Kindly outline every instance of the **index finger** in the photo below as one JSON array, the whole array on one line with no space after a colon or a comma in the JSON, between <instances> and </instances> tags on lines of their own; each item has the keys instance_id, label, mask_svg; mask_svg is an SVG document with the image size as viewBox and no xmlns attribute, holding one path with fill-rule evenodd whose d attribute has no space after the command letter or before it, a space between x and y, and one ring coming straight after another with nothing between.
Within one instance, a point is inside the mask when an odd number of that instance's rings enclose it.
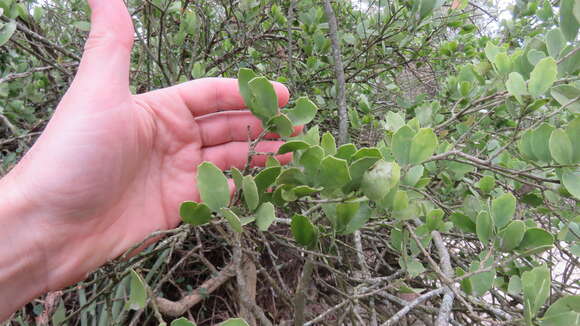
<instances>
[{"instance_id":1,"label":"index finger","mask_svg":"<svg viewBox=\"0 0 580 326\"><path fill-rule=\"evenodd\" d=\"M175 92L183 101L195 117L201 116L221 111L236 110L247 109L239 90L238 84L238 80L233 78L202 78L171 87L165 90ZM272 82L278 98L278 103L279 107L283 107L288 103L289 97L289 91L283 84L276 82Z\"/></svg>"}]
</instances>

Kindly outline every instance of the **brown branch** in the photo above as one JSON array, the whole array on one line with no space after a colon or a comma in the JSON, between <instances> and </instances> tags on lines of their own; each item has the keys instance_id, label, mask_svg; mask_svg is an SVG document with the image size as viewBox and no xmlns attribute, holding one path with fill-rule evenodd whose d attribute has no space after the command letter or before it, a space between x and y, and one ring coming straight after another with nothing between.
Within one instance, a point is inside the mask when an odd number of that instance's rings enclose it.
<instances>
[{"instance_id":1,"label":"brown branch","mask_svg":"<svg viewBox=\"0 0 580 326\"><path fill-rule=\"evenodd\" d=\"M329 32L332 46L334 61L334 67L337 83L337 98L339 122L338 144L341 145L347 143L348 131L348 121L346 97L345 80L343 62L342 63L340 44L338 38L337 20L329 0L325 0L324 4L325 6L325 10L329 23Z\"/></svg>"},{"instance_id":2,"label":"brown branch","mask_svg":"<svg viewBox=\"0 0 580 326\"><path fill-rule=\"evenodd\" d=\"M453 267L452 269L449 252L446 247L440 234L438 231L432 231L431 233L436 247L437 247L439 253L441 266L442 270L446 277L451 278L454 276ZM435 326L443 326L448 325L451 312L453 305L454 293L452 289L453 285L452 284L447 287L444 295L435 324Z\"/></svg>"},{"instance_id":3,"label":"brown branch","mask_svg":"<svg viewBox=\"0 0 580 326\"><path fill-rule=\"evenodd\" d=\"M160 312L168 316L174 317L178 317L182 315L194 306L202 301L207 295L212 293L220 287L235 275L235 263L231 263L223 268L217 276L206 281L194 291L195 293L184 297L178 301L173 301L159 297L154 298L155 301Z\"/></svg>"}]
</instances>

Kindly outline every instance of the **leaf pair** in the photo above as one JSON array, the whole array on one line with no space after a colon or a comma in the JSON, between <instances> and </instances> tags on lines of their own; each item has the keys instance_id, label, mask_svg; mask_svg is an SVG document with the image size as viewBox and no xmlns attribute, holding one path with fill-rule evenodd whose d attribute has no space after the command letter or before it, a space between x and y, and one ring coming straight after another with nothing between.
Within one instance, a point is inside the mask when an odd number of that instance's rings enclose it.
<instances>
[{"instance_id":1,"label":"leaf pair","mask_svg":"<svg viewBox=\"0 0 580 326\"><path fill-rule=\"evenodd\" d=\"M408 126L403 126L393 135L392 144L392 151L398 163L402 165L413 165L418 164L428 159L434 152L438 144L438 141L436 136L432 129L428 128L419 129L417 132Z\"/></svg>"},{"instance_id":2,"label":"leaf pair","mask_svg":"<svg viewBox=\"0 0 580 326\"><path fill-rule=\"evenodd\" d=\"M252 70L243 68L239 70L238 79L239 89L246 105L253 115L260 119L265 128L270 128L275 132L284 137L289 137L293 132L293 126L303 125L308 123L313 120L318 109L315 104L305 97L302 97L297 100L294 109L287 109L279 112L277 94L272 84L266 77L258 77Z\"/></svg>"}]
</instances>

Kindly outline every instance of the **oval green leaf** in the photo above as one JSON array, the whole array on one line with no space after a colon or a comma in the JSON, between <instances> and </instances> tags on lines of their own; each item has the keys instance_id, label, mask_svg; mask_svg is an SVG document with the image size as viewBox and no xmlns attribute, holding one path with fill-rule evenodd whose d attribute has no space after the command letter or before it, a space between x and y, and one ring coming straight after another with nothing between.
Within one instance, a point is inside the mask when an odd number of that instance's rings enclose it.
<instances>
[{"instance_id":1,"label":"oval green leaf","mask_svg":"<svg viewBox=\"0 0 580 326\"><path fill-rule=\"evenodd\" d=\"M255 214L256 220L256 224L261 231L267 231L271 224L275 221L276 217L275 213L275 209L272 203L266 202L261 205L258 209Z\"/></svg>"},{"instance_id":2,"label":"oval green leaf","mask_svg":"<svg viewBox=\"0 0 580 326\"><path fill-rule=\"evenodd\" d=\"M280 147L278 151L278 154L284 154L295 151L302 150L309 148L310 146L309 144L303 141L299 140L293 140L287 142Z\"/></svg>"},{"instance_id":3,"label":"oval green leaf","mask_svg":"<svg viewBox=\"0 0 580 326\"><path fill-rule=\"evenodd\" d=\"M539 253L551 248L554 242L554 238L552 234L540 228L530 228L526 230L523 238L516 250L524 252L530 255Z\"/></svg>"},{"instance_id":4,"label":"oval green leaf","mask_svg":"<svg viewBox=\"0 0 580 326\"><path fill-rule=\"evenodd\" d=\"M494 221L494 223L497 228L501 228L507 225L512 219L515 213L516 205L516 198L510 193L506 193L492 201L492 210Z\"/></svg>"},{"instance_id":5,"label":"oval green leaf","mask_svg":"<svg viewBox=\"0 0 580 326\"><path fill-rule=\"evenodd\" d=\"M316 245L318 238L318 231L308 218L302 215L293 215L291 223L291 230L295 240L299 244L310 249Z\"/></svg>"},{"instance_id":6,"label":"oval green leaf","mask_svg":"<svg viewBox=\"0 0 580 326\"><path fill-rule=\"evenodd\" d=\"M410 151L409 152L409 164L418 164L429 158L434 152L437 147L438 142L437 137L431 128L423 128L412 138Z\"/></svg>"},{"instance_id":7,"label":"oval green leaf","mask_svg":"<svg viewBox=\"0 0 580 326\"><path fill-rule=\"evenodd\" d=\"M204 204L200 204L195 202L188 201L181 204L180 209L180 215L183 221L184 222L196 226L207 224L210 220L212 216L210 210L208 206Z\"/></svg>"},{"instance_id":8,"label":"oval green leaf","mask_svg":"<svg viewBox=\"0 0 580 326\"><path fill-rule=\"evenodd\" d=\"M228 222L230 226L235 232L239 233L243 232L242 225L240 219L231 209L227 208L221 208L220 213Z\"/></svg>"},{"instance_id":9,"label":"oval green leaf","mask_svg":"<svg viewBox=\"0 0 580 326\"><path fill-rule=\"evenodd\" d=\"M400 168L398 164L394 162L387 162L383 160L379 160L370 170L364 173L361 183L361 190L368 198L374 201L379 201L384 198L389 191L398 184L400 177Z\"/></svg>"},{"instance_id":10,"label":"oval green leaf","mask_svg":"<svg viewBox=\"0 0 580 326\"><path fill-rule=\"evenodd\" d=\"M248 82L248 86L254 101L253 102L253 108L249 108L255 116L265 121L267 121L277 115L278 111L278 99L274 88L271 82L266 77L256 77Z\"/></svg>"},{"instance_id":11,"label":"oval green leaf","mask_svg":"<svg viewBox=\"0 0 580 326\"><path fill-rule=\"evenodd\" d=\"M526 227L523 221L517 220L518 221L513 221L509 224L502 230L498 233L499 249L505 252L509 252L517 247L523 239Z\"/></svg>"},{"instance_id":12,"label":"oval green leaf","mask_svg":"<svg viewBox=\"0 0 580 326\"><path fill-rule=\"evenodd\" d=\"M493 222L488 212L486 211L482 211L477 215L476 222L476 233L480 241L485 245L487 245L493 233Z\"/></svg>"},{"instance_id":13,"label":"oval green leaf","mask_svg":"<svg viewBox=\"0 0 580 326\"><path fill-rule=\"evenodd\" d=\"M290 110L285 110L285 112L291 121L294 126L303 125L307 124L313 120L319 108L311 101L306 97L300 97L296 102L295 107Z\"/></svg>"},{"instance_id":14,"label":"oval green leaf","mask_svg":"<svg viewBox=\"0 0 580 326\"><path fill-rule=\"evenodd\" d=\"M197 186L199 190L202 201L211 209L216 212L229 205L230 197L230 192L227 179L221 170L211 162L205 162L198 165L197 178Z\"/></svg>"},{"instance_id":15,"label":"oval green leaf","mask_svg":"<svg viewBox=\"0 0 580 326\"><path fill-rule=\"evenodd\" d=\"M529 82L528 89L531 95L538 97L548 91L555 81L557 77L557 63L552 57L548 57L540 60L531 73Z\"/></svg>"},{"instance_id":16,"label":"oval green leaf","mask_svg":"<svg viewBox=\"0 0 580 326\"><path fill-rule=\"evenodd\" d=\"M349 171L348 165L346 160L336 158L332 156L328 156L321 161L320 172L318 178L319 182L321 186L327 189L334 189L339 188L351 181L351 177Z\"/></svg>"},{"instance_id":17,"label":"oval green leaf","mask_svg":"<svg viewBox=\"0 0 580 326\"><path fill-rule=\"evenodd\" d=\"M569 169L567 169L563 172L562 177L562 182L564 186L569 193L576 198L580 200L580 171L578 170L574 171Z\"/></svg>"},{"instance_id":18,"label":"oval green leaf","mask_svg":"<svg viewBox=\"0 0 580 326\"><path fill-rule=\"evenodd\" d=\"M552 157L557 163L565 165L572 164L574 154L571 140L570 139L565 131L561 129L555 129L552 133L550 137L549 144L550 152Z\"/></svg>"},{"instance_id":19,"label":"oval green leaf","mask_svg":"<svg viewBox=\"0 0 580 326\"><path fill-rule=\"evenodd\" d=\"M244 198L248 208L252 211L258 207L259 201L259 195L257 187L253 177L249 175L243 178L243 192Z\"/></svg>"}]
</instances>

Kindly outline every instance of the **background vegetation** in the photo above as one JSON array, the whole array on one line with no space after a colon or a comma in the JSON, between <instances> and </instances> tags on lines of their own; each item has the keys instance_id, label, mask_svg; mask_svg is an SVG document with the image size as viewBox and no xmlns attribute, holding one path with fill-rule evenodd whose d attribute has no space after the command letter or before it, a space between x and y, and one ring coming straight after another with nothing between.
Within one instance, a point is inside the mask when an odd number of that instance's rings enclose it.
<instances>
[{"instance_id":1,"label":"background vegetation","mask_svg":"<svg viewBox=\"0 0 580 326\"><path fill-rule=\"evenodd\" d=\"M213 325L233 317L243 317L250 325L563 325L579 325L580 185L580 54L578 40L580 4L573 0L517 0L511 8L508 21L492 0L388 0L384 1L234 0L128 0L136 30L132 69L132 91L139 93L206 76L233 76L245 77L246 101L255 113L269 106L255 99L271 94L250 72L286 83L293 94L287 115L293 123L310 121L316 105L319 111L304 136L294 137L284 150L295 152L295 163L282 169L271 159L267 170L228 171L241 188L233 199L184 204L180 212L187 224L161 233L167 237L134 258L113 262L73 287L38 298L14 315L7 325L59 324L78 325ZM0 0L0 176L8 171L37 138L74 75L89 27L89 10L85 1ZM282 132L289 121L274 111L262 116L265 123ZM225 176L207 164L201 171L208 182L219 187Z\"/></svg>"}]
</instances>

